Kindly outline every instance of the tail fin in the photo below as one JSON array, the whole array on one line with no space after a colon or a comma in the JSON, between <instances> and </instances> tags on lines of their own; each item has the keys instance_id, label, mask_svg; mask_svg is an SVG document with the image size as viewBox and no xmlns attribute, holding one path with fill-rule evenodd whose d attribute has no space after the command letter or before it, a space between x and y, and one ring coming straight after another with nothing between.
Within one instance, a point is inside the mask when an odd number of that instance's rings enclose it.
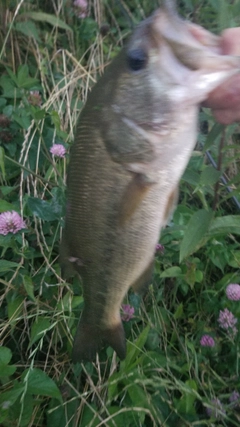
<instances>
[{"instance_id":1,"label":"tail fin","mask_svg":"<svg viewBox=\"0 0 240 427\"><path fill-rule=\"evenodd\" d=\"M85 361L91 361L95 360L96 354L101 348L104 345L109 345L114 349L121 360L126 357L126 346L125 335L122 323L109 327L105 329L101 329L99 325L94 324L90 324L84 321L84 317L82 317L79 323L75 337L73 347L72 358L74 363Z\"/></svg>"}]
</instances>

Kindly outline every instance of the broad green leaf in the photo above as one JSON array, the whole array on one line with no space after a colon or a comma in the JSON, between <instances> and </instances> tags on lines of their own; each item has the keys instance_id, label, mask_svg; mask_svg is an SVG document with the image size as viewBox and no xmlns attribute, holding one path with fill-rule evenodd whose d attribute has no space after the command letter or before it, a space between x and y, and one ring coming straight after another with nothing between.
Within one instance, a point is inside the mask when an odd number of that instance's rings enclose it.
<instances>
[{"instance_id":1,"label":"broad green leaf","mask_svg":"<svg viewBox=\"0 0 240 427\"><path fill-rule=\"evenodd\" d=\"M52 123L57 130L60 130L61 126L61 120L57 111L51 111L50 114L52 122Z\"/></svg>"},{"instance_id":2,"label":"broad green leaf","mask_svg":"<svg viewBox=\"0 0 240 427\"><path fill-rule=\"evenodd\" d=\"M19 85L21 88L28 89L33 89L39 84L39 80L35 78L33 78L29 76L25 79L26 80L21 81L21 86Z\"/></svg>"},{"instance_id":3,"label":"broad green leaf","mask_svg":"<svg viewBox=\"0 0 240 427\"><path fill-rule=\"evenodd\" d=\"M128 298L129 298L129 301L130 305L134 306L135 310L138 310L142 302L142 299L140 295L135 293L131 293L133 294L130 294Z\"/></svg>"},{"instance_id":4,"label":"broad green leaf","mask_svg":"<svg viewBox=\"0 0 240 427\"><path fill-rule=\"evenodd\" d=\"M4 180L5 178L5 160L4 162L5 156L5 152L3 147L0 147L0 167L2 174Z\"/></svg>"},{"instance_id":5,"label":"broad green leaf","mask_svg":"<svg viewBox=\"0 0 240 427\"><path fill-rule=\"evenodd\" d=\"M24 385L15 384L13 388L10 390L6 392L2 392L0 395L0 403L2 404L6 402L10 406L14 404L19 397L24 391Z\"/></svg>"},{"instance_id":6,"label":"broad green leaf","mask_svg":"<svg viewBox=\"0 0 240 427\"><path fill-rule=\"evenodd\" d=\"M42 108L40 111L40 109L38 110L32 111L32 114L35 120L42 120L46 115L46 110Z\"/></svg>"},{"instance_id":7,"label":"broad green leaf","mask_svg":"<svg viewBox=\"0 0 240 427\"><path fill-rule=\"evenodd\" d=\"M149 366L149 362L150 363L155 366L153 367L155 368L156 366L162 368L168 366L169 361L165 355L159 353L159 349L156 351L148 351L143 354L142 359L147 366Z\"/></svg>"},{"instance_id":8,"label":"broad green leaf","mask_svg":"<svg viewBox=\"0 0 240 427\"><path fill-rule=\"evenodd\" d=\"M31 369L31 368L24 371L22 375L23 381L27 383L27 393L37 395L47 396L58 399L62 403L62 397L60 391L57 386L55 382L43 371L41 369L35 368Z\"/></svg>"},{"instance_id":9,"label":"broad green leaf","mask_svg":"<svg viewBox=\"0 0 240 427\"><path fill-rule=\"evenodd\" d=\"M12 353L10 349L4 346L1 346L0 349L0 363L3 364L8 364L10 361L12 357Z\"/></svg>"},{"instance_id":10,"label":"broad green leaf","mask_svg":"<svg viewBox=\"0 0 240 427\"><path fill-rule=\"evenodd\" d=\"M116 400L118 396L121 389L123 377L125 377L124 370L123 368L122 372L117 372L115 371L108 379L108 397L110 401L112 400Z\"/></svg>"},{"instance_id":11,"label":"broad green leaf","mask_svg":"<svg viewBox=\"0 0 240 427\"><path fill-rule=\"evenodd\" d=\"M70 311L75 308L79 306L82 302L83 304L83 297L81 296L73 296L72 292L67 292L62 299L58 302L57 306L57 310L64 311Z\"/></svg>"},{"instance_id":12,"label":"broad green leaf","mask_svg":"<svg viewBox=\"0 0 240 427\"><path fill-rule=\"evenodd\" d=\"M177 307L177 308L174 314L174 319L177 319L175 320L182 318L183 314L183 303L180 303Z\"/></svg>"},{"instance_id":13,"label":"broad green leaf","mask_svg":"<svg viewBox=\"0 0 240 427\"><path fill-rule=\"evenodd\" d=\"M66 198L65 191L66 190L61 187L56 187L52 189L51 193L53 197L51 201L51 204L52 210L58 218L61 218L63 216L66 203Z\"/></svg>"},{"instance_id":14,"label":"broad green leaf","mask_svg":"<svg viewBox=\"0 0 240 427\"><path fill-rule=\"evenodd\" d=\"M147 325L142 331L141 333L135 342L134 345L139 353L143 348L143 347L147 339L150 329L150 325Z\"/></svg>"},{"instance_id":15,"label":"broad green leaf","mask_svg":"<svg viewBox=\"0 0 240 427\"><path fill-rule=\"evenodd\" d=\"M202 172L200 177L200 181L199 184L202 185L214 185L220 178L222 174L221 172L217 170L212 166L207 166Z\"/></svg>"},{"instance_id":16,"label":"broad green leaf","mask_svg":"<svg viewBox=\"0 0 240 427\"><path fill-rule=\"evenodd\" d=\"M3 213L1 212L11 211L15 210L16 212L16 208L10 203L2 199L0 199L0 212Z\"/></svg>"},{"instance_id":17,"label":"broad green leaf","mask_svg":"<svg viewBox=\"0 0 240 427\"><path fill-rule=\"evenodd\" d=\"M4 402L0 408L0 425L5 425L4 422L8 417L9 419L9 410L8 401L5 408Z\"/></svg>"},{"instance_id":18,"label":"broad green leaf","mask_svg":"<svg viewBox=\"0 0 240 427\"><path fill-rule=\"evenodd\" d=\"M194 213L186 227L183 239L180 245L180 262L199 248L202 242L204 237L209 229L212 219L214 213L203 210L200 210Z\"/></svg>"},{"instance_id":19,"label":"broad green leaf","mask_svg":"<svg viewBox=\"0 0 240 427\"><path fill-rule=\"evenodd\" d=\"M30 342L30 346L34 343L41 339L43 335L45 335L51 326L51 324L48 318L40 317L33 323L31 330Z\"/></svg>"},{"instance_id":20,"label":"broad green leaf","mask_svg":"<svg viewBox=\"0 0 240 427\"><path fill-rule=\"evenodd\" d=\"M22 86L27 79L28 79L29 75L29 69L27 64L23 64L19 66L17 72L17 83L19 87L23 87Z\"/></svg>"},{"instance_id":21,"label":"broad green leaf","mask_svg":"<svg viewBox=\"0 0 240 427\"><path fill-rule=\"evenodd\" d=\"M7 308L9 321L10 319L11 321L11 325L15 325L15 320L21 316L23 311L23 307L24 297L20 296L18 296L13 300L8 302Z\"/></svg>"},{"instance_id":22,"label":"broad green leaf","mask_svg":"<svg viewBox=\"0 0 240 427\"><path fill-rule=\"evenodd\" d=\"M194 404L197 397L196 393L193 392L198 390L197 389L197 385L195 381L191 379L185 382L186 388L185 392L180 400L179 399L178 405L178 409L181 413L186 414L195 414L195 406Z\"/></svg>"},{"instance_id":23,"label":"broad green leaf","mask_svg":"<svg viewBox=\"0 0 240 427\"><path fill-rule=\"evenodd\" d=\"M19 264L18 263L6 260L0 260L0 272L7 272L11 270L17 268L15 267L19 267Z\"/></svg>"},{"instance_id":24,"label":"broad green leaf","mask_svg":"<svg viewBox=\"0 0 240 427\"><path fill-rule=\"evenodd\" d=\"M84 301L82 296L73 296L72 301L71 308L74 309L78 307L79 305L83 303L83 301Z\"/></svg>"},{"instance_id":25,"label":"broad green leaf","mask_svg":"<svg viewBox=\"0 0 240 427\"><path fill-rule=\"evenodd\" d=\"M21 15L19 15L19 17L24 16L25 18L29 18L35 21L45 22L55 27L58 27L66 30L72 32L72 29L63 21L54 15L41 12L25 12Z\"/></svg>"},{"instance_id":26,"label":"broad green leaf","mask_svg":"<svg viewBox=\"0 0 240 427\"><path fill-rule=\"evenodd\" d=\"M196 186L199 184L199 175L198 173L194 171L189 168L187 168L184 173L182 177L182 180L186 182L195 187Z\"/></svg>"},{"instance_id":27,"label":"broad green leaf","mask_svg":"<svg viewBox=\"0 0 240 427\"><path fill-rule=\"evenodd\" d=\"M76 401L74 397L65 401L64 405L60 405L55 399L51 399L50 403L46 412L47 421L44 427L73 427L72 423L68 421L72 418L72 416L76 411ZM82 427L94 427L99 424L101 420L101 416L99 414L99 418L96 423L91 422L93 421L93 417L96 413L98 409L97 407L91 410L90 402L88 405L83 405L81 412L81 421L78 425ZM86 409L89 414L89 419L85 421L84 413ZM70 391L70 386L69 389Z\"/></svg>"},{"instance_id":28,"label":"broad green leaf","mask_svg":"<svg viewBox=\"0 0 240 427\"><path fill-rule=\"evenodd\" d=\"M135 406L143 408L149 408L149 403L147 398L146 397L146 393L140 385L136 384L133 383L127 390L130 398L131 400L132 406Z\"/></svg>"},{"instance_id":29,"label":"broad green leaf","mask_svg":"<svg viewBox=\"0 0 240 427\"><path fill-rule=\"evenodd\" d=\"M190 379L185 382L185 383L190 389L191 390L197 391L198 388L196 382L192 379ZM194 394L195 396L195 393Z\"/></svg>"},{"instance_id":30,"label":"broad green leaf","mask_svg":"<svg viewBox=\"0 0 240 427\"><path fill-rule=\"evenodd\" d=\"M197 283L201 283L203 279L203 272L200 270L196 270L195 275L195 280Z\"/></svg>"},{"instance_id":31,"label":"broad green leaf","mask_svg":"<svg viewBox=\"0 0 240 427\"><path fill-rule=\"evenodd\" d=\"M17 80L15 80L18 87L18 88L22 88L29 89L39 83L39 80L35 78L30 77L29 73L29 69L27 64L23 64L19 66L17 72Z\"/></svg>"},{"instance_id":32,"label":"broad green leaf","mask_svg":"<svg viewBox=\"0 0 240 427\"><path fill-rule=\"evenodd\" d=\"M15 84L17 87L17 77L15 73L13 72L11 68L7 67L6 68L6 69L11 79Z\"/></svg>"},{"instance_id":33,"label":"broad green leaf","mask_svg":"<svg viewBox=\"0 0 240 427\"><path fill-rule=\"evenodd\" d=\"M152 328L149 332L145 345L148 351L149 350L154 351L155 349L159 349L160 343L160 338L159 333L157 330L153 329Z\"/></svg>"},{"instance_id":34,"label":"broad green leaf","mask_svg":"<svg viewBox=\"0 0 240 427\"><path fill-rule=\"evenodd\" d=\"M3 91L3 96L6 98L21 98L22 96L21 90L18 88L16 86L15 81L13 84L13 81L6 75L2 75L0 78L0 86L2 87ZM8 106L5 108L10 107L11 109L11 106ZM16 79L16 76L13 77Z\"/></svg>"},{"instance_id":35,"label":"broad green leaf","mask_svg":"<svg viewBox=\"0 0 240 427\"><path fill-rule=\"evenodd\" d=\"M23 110L21 116L17 111L15 114L15 111L12 115L13 120L17 122L21 128L25 129L26 131L29 128L30 124L30 117L27 115L26 110Z\"/></svg>"},{"instance_id":36,"label":"broad green leaf","mask_svg":"<svg viewBox=\"0 0 240 427\"><path fill-rule=\"evenodd\" d=\"M101 422L102 418L96 405L95 403L89 402L88 404L83 406L81 413L81 422L78 427L98 427ZM66 422L63 426L61 422L60 427L66 427ZM57 427L60 425L56 423L53 427ZM51 426L52 427L52 424L49 424L49 427ZM110 424L108 424L108 427L110 427Z\"/></svg>"},{"instance_id":37,"label":"broad green leaf","mask_svg":"<svg viewBox=\"0 0 240 427\"><path fill-rule=\"evenodd\" d=\"M0 186L0 191L2 192L3 196L5 196L9 194L17 188L16 186L12 187L13 186ZM5 202L4 200L0 200L0 209L1 207L1 202ZM12 206L11 203L10 206ZM13 209L13 207L10 208ZM8 210L7 208L6 210Z\"/></svg>"},{"instance_id":38,"label":"broad green leaf","mask_svg":"<svg viewBox=\"0 0 240 427\"><path fill-rule=\"evenodd\" d=\"M183 276L183 274L181 268L177 266L172 266L174 267L170 267L162 272L160 276L161 278L174 277L179 277Z\"/></svg>"},{"instance_id":39,"label":"broad green leaf","mask_svg":"<svg viewBox=\"0 0 240 427\"><path fill-rule=\"evenodd\" d=\"M216 218L213 220L209 228L207 235L209 237L211 237L223 234L235 234L239 235L240 233L240 215L227 215L229 216L224 216Z\"/></svg>"},{"instance_id":40,"label":"broad green leaf","mask_svg":"<svg viewBox=\"0 0 240 427\"><path fill-rule=\"evenodd\" d=\"M125 360L121 364L121 370L127 369L129 368L131 363L134 362L137 357L142 354L142 350L144 345L146 342L150 329L150 325L147 325L143 330L135 342L133 343L129 341L127 344L127 356Z\"/></svg>"},{"instance_id":41,"label":"broad green leaf","mask_svg":"<svg viewBox=\"0 0 240 427\"><path fill-rule=\"evenodd\" d=\"M23 275L23 281L24 287L29 297L34 301L35 301L34 291L34 287L31 277L25 275L24 277Z\"/></svg>"},{"instance_id":42,"label":"broad green leaf","mask_svg":"<svg viewBox=\"0 0 240 427\"><path fill-rule=\"evenodd\" d=\"M3 114L4 114L8 117L10 118L12 116L13 110L14 110L13 105L8 104L3 110Z\"/></svg>"},{"instance_id":43,"label":"broad green leaf","mask_svg":"<svg viewBox=\"0 0 240 427\"><path fill-rule=\"evenodd\" d=\"M37 27L34 22L30 21L26 21L24 26L22 23L19 22L18 21L14 27L15 30L20 32L28 37L33 37L36 41L40 42L39 33Z\"/></svg>"},{"instance_id":44,"label":"broad green leaf","mask_svg":"<svg viewBox=\"0 0 240 427\"><path fill-rule=\"evenodd\" d=\"M232 251L231 253L231 257L228 262L229 265L234 268L240 268L240 251L239 251L235 250L237 251Z\"/></svg>"},{"instance_id":45,"label":"broad green leaf","mask_svg":"<svg viewBox=\"0 0 240 427\"><path fill-rule=\"evenodd\" d=\"M8 234L4 236L5 235L0 235L0 246L5 247L3 248L8 248L13 247L13 240L12 242L13 237L11 233Z\"/></svg>"},{"instance_id":46,"label":"broad green leaf","mask_svg":"<svg viewBox=\"0 0 240 427\"><path fill-rule=\"evenodd\" d=\"M204 145L204 151L208 150L211 146L212 145L216 142L216 139L220 137L221 133L223 132L224 126L224 125L217 123L216 122L210 131L209 133L208 131L208 137L207 135L206 141Z\"/></svg>"},{"instance_id":47,"label":"broad green leaf","mask_svg":"<svg viewBox=\"0 0 240 427\"><path fill-rule=\"evenodd\" d=\"M58 219L59 219L59 214L56 214L53 210L51 203L41 199L33 197L29 197L27 201L28 206L32 213L34 215L46 221L52 221Z\"/></svg>"},{"instance_id":48,"label":"broad green leaf","mask_svg":"<svg viewBox=\"0 0 240 427\"><path fill-rule=\"evenodd\" d=\"M33 410L34 402L36 406L36 404L32 396L28 394L26 394L23 400L19 403L18 407L13 406L12 410L14 417L14 418L18 420L18 426L21 427L27 427L31 424L30 422L33 415Z\"/></svg>"},{"instance_id":49,"label":"broad green leaf","mask_svg":"<svg viewBox=\"0 0 240 427\"><path fill-rule=\"evenodd\" d=\"M67 423L66 416L66 406L61 406L53 400L50 404L50 406L52 402L55 402L55 408L56 406L58 407L57 410L50 410L53 408L48 408L48 410L46 414L47 416L47 422L46 426L57 427L66 427ZM81 415L81 423L82 421L82 413ZM91 416L92 418L92 413Z\"/></svg>"},{"instance_id":50,"label":"broad green leaf","mask_svg":"<svg viewBox=\"0 0 240 427\"><path fill-rule=\"evenodd\" d=\"M129 408L127 404L122 412L121 407L116 404L114 406L112 405L107 408L108 412L111 417L106 424L104 423L107 427L132 427L143 426L144 421L146 413L146 411L139 409L140 405L140 403L137 405L131 405ZM138 411L134 411L131 407L138 406ZM88 427L91 425L92 427L92 421L91 423L85 424L84 423L84 427ZM98 422L97 424L94 424L94 427L101 425L102 424ZM82 423L81 426L82 427Z\"/></svg>"},{"instance_id":51,"label":"broad green leaf","mask_svg":"<svg viewBox=\"0 0 240 427\"><path fill-rule=\"evenodd\" d=\"M0 377L8 377L14 374L17 368L15 365L8 365L0 363Z\"/></svg>"},{"instance_id":52,"label":"broad green leaf","mask_svg":"<svg viewBox=\"0 0 240 427\"><path fill-rule=\"evenodd\" d=\"M0 100L0 108L3 108L6 104L7 102L5 98L1 97Z\"/></svg>"}]
</instances>

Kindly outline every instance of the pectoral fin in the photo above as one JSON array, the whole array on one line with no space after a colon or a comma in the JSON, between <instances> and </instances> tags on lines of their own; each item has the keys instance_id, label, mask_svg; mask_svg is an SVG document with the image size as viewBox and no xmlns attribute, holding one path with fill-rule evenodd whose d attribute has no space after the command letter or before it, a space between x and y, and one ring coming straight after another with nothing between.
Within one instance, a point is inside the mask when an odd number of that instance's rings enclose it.
<instances>
[{"instance_id":1,"label":"pectoral fin","mask_svg":"<svg viewBox=\"0 0 240 427\"><path fill-rule=\"evenodd\" d=\"M119 217L119 222L122 227L133 215L138 208L150 189L154 183L152 182L147 182L145 175L141 174L135 173L131 181L127 187L122 198L120 206Z\"/></svg>"}]
</instances>

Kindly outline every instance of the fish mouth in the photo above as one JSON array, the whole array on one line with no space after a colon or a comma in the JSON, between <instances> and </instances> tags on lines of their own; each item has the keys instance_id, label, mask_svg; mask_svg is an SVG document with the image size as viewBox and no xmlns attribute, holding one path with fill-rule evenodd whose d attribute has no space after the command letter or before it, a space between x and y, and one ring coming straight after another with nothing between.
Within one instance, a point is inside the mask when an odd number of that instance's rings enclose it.
<instances>
[{"instance_id":1,"label":"fish mouth","mask_svg":"<svg viewBox=\"0 0 240 427\"><path fill-rule=\"evenodd\" d=\"M159 36L159 40L164 39L167 44L171 49L173 53L180 63L184 65L191 70L204 70L209 73L219 71L229 71L230 75L239 71L239 58L222 54L221 43L221 37L213 34L198 25L180 18L174 11L172 2L165 1L163 8L157 10L154 16L153 29L155 37Z\"/></svg>"}]
</instances>

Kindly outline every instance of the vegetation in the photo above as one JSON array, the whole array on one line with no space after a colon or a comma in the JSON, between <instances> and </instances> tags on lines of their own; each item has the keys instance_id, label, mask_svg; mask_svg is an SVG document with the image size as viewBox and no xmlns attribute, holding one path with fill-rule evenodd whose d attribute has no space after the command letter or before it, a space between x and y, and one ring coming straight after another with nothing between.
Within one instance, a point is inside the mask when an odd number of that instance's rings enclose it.
<instances>
[{"instance_id":1,"label":"vegetation","mask_svg":"<svg viewBox=\"0 0 240 427\"><path fill-rule=\"evenodd\" d=\"M110 348L103 349L95 363L71 365L72 340L83 304L82 292L77 278L68 284L61 279L58 251L64 219L66 169L76 121L89 90L112 58L119 50L131 27L157 7L158 1L138 0L91 0L87 8L72 5L69 0L3 0L0 5L0 210L6 216L0 216L0 287L1 291L0 316L0 426L82 427L185 426L238 426L240 414L239 344L240 332L240 296L238 286L228 286L240 283L240 220L239 207L232 197L239 197L240 182L239 165L239 125L225 127L216 123L207 108L200 113L201 127L198 143L181 183L179 204L169 225L163 232L156 255L156 265L153 283L143 301L130 291L125 303L134 308L124 323L128 344L127 359L120 363ZM240 1L214 0L181 0L179 4L180 14L216 32L226 27L239 25ZM52 154L50 148L59 144L65 148ZM217 170L208 160L209 151L217 163ZM228 185L220 180L223 175Z\"/></svg>"}]
</instances>

